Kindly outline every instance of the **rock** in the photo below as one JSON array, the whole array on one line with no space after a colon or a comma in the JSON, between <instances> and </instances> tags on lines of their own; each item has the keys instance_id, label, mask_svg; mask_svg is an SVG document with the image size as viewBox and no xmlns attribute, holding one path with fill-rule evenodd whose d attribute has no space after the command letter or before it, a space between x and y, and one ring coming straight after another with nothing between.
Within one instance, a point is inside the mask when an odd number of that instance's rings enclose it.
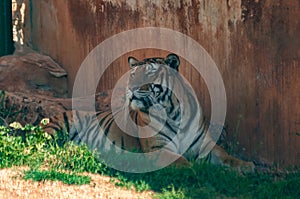
<instances>
[{"instance_id":1,"label":"rock","mask_svg":"<svg viewBox=\"0 0 300 199\"><path fill-rule=\"evenodd\" d=\"M59 114L68 110L72 110L72 98L58 98L52 97L45 95L32 93L16 92L9 92L0 90L0 124L2 123L9 124L16 121L24 125L29 123L37 125L43 118L47 118L55 116ZM109 110L110 108L111 95L112 91L107 91L105 92L97 93L95 96L96 111L102 111ZM86 111L87 109L84 98L77 98L75 99L78 103L77 110L82 110ZM3 117L5 111L8 110L12 114L8 117Z\"/></svg>"},{"instance_id":2,"label":"rock","mask_svg":"<svg viewBox=\"0 0 300 199\"><path fill-rule=\"evenodd\" d=\"M63 98L67 97L68 93L67 78L67 74L65 70L55 62L48 56L43 55L36 53L30 53L23 55L15 55L5 56L0 58L0 89L12 92L17 92L32 93Z\"/></svg>"},{"instance_id":3,"label":"rock","mask_svg":"<svg viewBox=\"0 0 300 199\"><path fill-rule=\"evenodd\" d=\"M23 125L30 123L36 125L44 118L48 118L59 114L68 110L72 110L72 99L77 102L76 110L91 111L100 111L109 110L112 104L119 107L122 106L125 91L124 88L115 89L115 94L114 98L120 98L120 100L115 100L111 101L113 91L109 90L97 93L89 99L95 100L95 108L91 107L88 107L86 101L88 97L75 98L75 99L68 98L67 75L66 71L48 56L42 55L32 51L28 52L16 53L13 55L5 56L0 58L0 123L9 124L16 121ZM3 116L8 109L12 114L9 117Z\"/></svg>"},{"instance_id":4,"label":"rock","mask_svg":"<svg viewBox=\"0 0 300 199\"><path fill-rule=\"evenodd\" d=\"M4 91L0 91L0 109L1 111L0 115L7 125L13 122L18 122L24 125L29 123L37 125L42 119L47 117L51 117L61 112L67 111L64 107L57 102L57 99L37 94L29 94L18 92L13 92L15 93Z\"/></svg>"},{"instance_id":5,"label":"rock","mask_svg":"<svg viewBox=\"0 0 300 199\"><path fill-rule=\"evenodd\" d=\"M45 55L43 55L36 53L29 53L25 55L21 57L20 56L20 60L26 63L33 65L35 65L43 69L45 69L52 75L57 78L67 76L67 72L50 57Z\"/></svg>"}]
</instances>

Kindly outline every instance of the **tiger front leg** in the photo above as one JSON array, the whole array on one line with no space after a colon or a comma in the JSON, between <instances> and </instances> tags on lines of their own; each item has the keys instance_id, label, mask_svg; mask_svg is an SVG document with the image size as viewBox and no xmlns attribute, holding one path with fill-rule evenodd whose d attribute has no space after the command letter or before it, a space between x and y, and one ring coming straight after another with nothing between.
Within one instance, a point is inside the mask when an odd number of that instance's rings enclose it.
<instances>
[{"instance_id":1,"label":"tiger front leg","mask_svg":"<svg viewBox=\"0 0 300 199\"><path fill-rule=\"evenodd\" d=\"M165 149L161 149L158 151L154 152L146 153L147 158L152 161L155 165L161 168L169 166L182 167L190 167L191 165L189 161L187 159L180 155L171 151Z\"/></svg>"},{"instance_id":2,"label":"tiger front leg","mask_svg":"<svg viewBox=\"0 0 300 199\"><path fill-rule=\"evenodd\" d=\"M169 165L177 167L182 167L191 166L190 162L184 157L181 155L176 153L171 150L164 148L164 145L160 146L160 147L155 144L159 143L153 138L140 138L140 142L143 151L148 157L156 166L163 167L169 166Z\"/></svg>"}]
</instances>

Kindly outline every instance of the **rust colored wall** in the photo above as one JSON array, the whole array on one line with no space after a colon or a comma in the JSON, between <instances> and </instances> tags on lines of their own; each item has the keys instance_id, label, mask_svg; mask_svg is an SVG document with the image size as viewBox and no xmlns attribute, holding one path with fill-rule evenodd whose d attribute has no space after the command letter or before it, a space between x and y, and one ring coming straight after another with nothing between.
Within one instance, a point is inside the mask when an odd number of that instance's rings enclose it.
<instances>
[{"instance_id":1,"label":"rust colored wall","mask_svg":"<svg viewBox=\"0 0 300 199\"><path fill-rule=\"evenodd\" d=\"M159 0L155 1L115 0L71 0L67 1L55 0L27 0L26 33L26 41L36 49L49 55L64 66L69 74L69 85L71 89L77 71L85 56L98 44L105 39L117 33L134 28L152 26L170 28L186 34L200 43L208 52L216 63L222 75L226 87L228 108L226 122L229 132L239 132L238 137L241 147L247 157L265 161L273 161L286 165L296 164L300 165L300 136L295 135L300 132L300 68L299 64L300 50L299 34L300 30L299 20L300 2L296 0L232 0L222 1L200 0ZM150 49L131 52L123 56L114 62L100 82L99 89L103 90L112 88L119 77L128 69L126 60L128 55L133 55L141 59L148 56L165 56L167 52ZM189 64L183 60L181 71L192 84L196 90L206 114L210 116L210 100L206 87L201 78Z\"/></svg>"}]
</instances>

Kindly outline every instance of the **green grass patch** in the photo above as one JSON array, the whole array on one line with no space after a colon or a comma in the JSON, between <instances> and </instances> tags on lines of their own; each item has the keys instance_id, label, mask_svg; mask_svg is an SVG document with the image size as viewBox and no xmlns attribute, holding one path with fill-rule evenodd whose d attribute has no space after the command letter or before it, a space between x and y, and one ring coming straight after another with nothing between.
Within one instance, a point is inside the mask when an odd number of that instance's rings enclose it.
<instances>
[{"instance_id":1,"label":"green grass patch","mask_svg":"<svg viewBox=\"0 0 300 199\"><path fill-rule=\"evenodd\" d=\"M70 174L56 171L52 170L49 171L45 170L28 170L30 171L25 171L24 174L23 179L27 180L31 179L34 181L44 181L48 180L57 181L61 181L66 184L70 185L75 184L73 185L78 185L89 184L91 181L91 177L89 176L85 176L74 174Z\"/></svg>"},{"instance_id":2,"label":"green grass patch","mask_svg":"<svg viewBox=\"0 0 300 199\"><path fill-rule=\"evenodd\" d=\"M83 145L79 146L67 141L62 143L58 141L61 137L59 135L52 137L42 132L40 128L29 125L17 128L7 127L0 127L0 168L4 168L14 166L28 166L32 169L24 173L24 179L30 179L38 181L53 180L58 180L68 184L74 184L78 185L90 183L90 177L80 175L81 172L88 172L111 176L114 184L128 189L133 187L138 191L154 190L157 194L153 197L162 199L185 198L290 198L300 198L300 172L298 171L281 174L265 173L267 174L258 173L242 175L228 168L205 164L195 164L190 168L176 168L170 167L162 169L158 171L140 174L133 174L117 171L107 167L103 161L99 161L99 154L89 150L87 146ZM41 165L49 170L40 170Z\"/></svg>"},{"instance_id":3,"label":"green grass patch","mask_svg":"<svg viewBox=\"0 0 300 199\"><path fill-rule=\"evenodd\" d=\"M37 168L44 165L45 167L60 170L71 170L75 172L85 172L100 173L105 171L106 167L102 162L98 161L96 157L98 156L96 152L91 152L86 145L78 146L70 142L66 142L62 147L58 144L56 139L41 131L40 127L35 127L28 125L21 129L16 129L0 126L0 168L15 166L20 166L24 165ZM27 136L12 136L15 131L21 131L26 131L22 134Z\"/></svg>"}]
</instances>

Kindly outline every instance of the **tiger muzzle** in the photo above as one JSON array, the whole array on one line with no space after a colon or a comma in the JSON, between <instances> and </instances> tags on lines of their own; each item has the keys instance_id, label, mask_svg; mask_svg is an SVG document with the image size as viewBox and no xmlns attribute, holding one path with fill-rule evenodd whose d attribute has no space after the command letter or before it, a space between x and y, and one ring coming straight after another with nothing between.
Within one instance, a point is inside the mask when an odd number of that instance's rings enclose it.
<instances>
[{"instance_id":1,"label":"tiger muzzle","mask_svg":"<svg viewBox=\"0 0 300 199\"><path fill-rule=\"evenodd\" d=\"M130 89L129 88L129 93L128 97L130 104L129 104L131 109L136 110L146 111L153 105L151 95L152 95L151 88L150 84L146 84L140 87L134 87Z\"/></svg>"}]
</instances>

